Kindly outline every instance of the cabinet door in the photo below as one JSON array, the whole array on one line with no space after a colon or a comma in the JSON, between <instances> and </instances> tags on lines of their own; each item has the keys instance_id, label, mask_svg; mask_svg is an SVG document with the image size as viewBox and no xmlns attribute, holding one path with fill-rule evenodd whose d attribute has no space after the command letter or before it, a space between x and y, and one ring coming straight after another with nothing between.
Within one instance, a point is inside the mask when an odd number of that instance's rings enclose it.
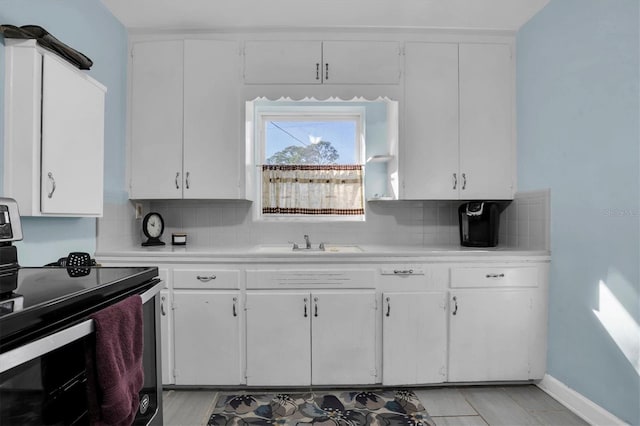
<instances>
[{"instance_id":1,"label":"cabinet door","mask_svg":"<svg viewBox=\"0 0 640 426\"><path fill-rule=\"evenodd\" d=\"M314 292L312 296L312 363L311 382L315 385L372 384L377 382L375 367L376 354L375 335L376 319L375 291L364 291Z\"/></svg>"},{"instance_id":2,"label":"cabinet door","mask_svg":"<svg viewBox=\"0 0 640 426\"><path fill-rule=\"evenodd\" d=\"M244 63L244 81L248 84L321 84L322 43L318 41L246 41L244 49L245 54Z\"/></svg>"},{"instance_id":3,"label":"cabinet door","mask_svg":"<svg viewBox=\"0 0 640 426\"><path fill-rule=\"evenodd\" d=\"M403 293L385 292L383 298L383 385L411 385L444 382L446 377L446 350L447 346L446 317L446 296L444 292L407 292Z\"/></svg>"},{"instance_id":4,"label":"cabinet door","mask_svg":"<svg viewBox=\"0 0 640 426\"><path fill-rule=\"evenodd\" d=\"M451 290L449 356L449 381L454 382L512 380L529 380L530 330L537 329L532 312L534 290L510 289Z\"/></svg>"},{"instance_id":5,"label":"cabinet door","mask_svg":"<svg viewBox=\"0 0 640 426\"><path fill-rule=\"evenodd\" d=\"M245 144L241 139L240 132L243 126L239 93L240 83L240 58L237 42L210 40L186 40L184 47L184 187L183 198L201 199L235 199L240 198L241 148Z\"/></svg>"},{"instance_id":6,"label":"cabinet door","mask_svg":"<svg viewBox=\"0 0 640 426\"><path fill-rule=\"evenodd\" d=\"M247 369L247 385L270 386L301 386L310 384L311 347L310 334L310 322L311 318L310 295L305 292L281 292L277 291L257 292L247 292L246 309L247 333L246 337Z\"/></svg>"},{"instance_id":7,"label":"cabinet door","mask_svg":"<svg viewBox=\"0 0 640 426\"><path fill-rule=\"evenodd\" d=\"M237 385L241 383L241 340L239 291L176 291L174 293L174 330L175 352L175 383L179 385Z\"/></svg>"},{"instance_id":8,"label":"cabinet door","mask_svg":"<svg viewBox=\"0 0 640 426\"><path fill-rule=\"evenodd\" d=\"M162 368L162 385L174 384L173 368L173 337L171 333L172 309L172 298L169 290L161 290L160 295L161 325L161 346Z\"/></svg>"},{"instance_id":9,"label":"cabinet door","mask_svg":"<svg viewBox=\"0 0 640 426\"><path fill-rule=\"evenodd\" d=\"M64 213L88 215L102 215L103 195L104 90L69 66L45 54L43 58L42 94L41 211L46 214L60 214Z\"/></svg>"},{"instance_id":10,"label":"cabinet door","mask_svg":"<svg viewBox=\"0 0 640 426\"><path fill-rule=\"evenodd\" d=\"M464 199L512 199L514 191L514 153L513 118L514 68L510 46L505 44L461 44L459 48L460 60L460 173L463 180L460 195Z\"/></svg>"},{"instance_id":11,"label":"cabinet door","mask_svg":"<svg viewBox=\"0 0 640 426\"><path fill-rule=\"evenodd\" d=\"M402 161L401 173L403 181L401 199L457 199L461 181L458 170L458 44L434 43L406 43L405 48L405 121L401 155Z\"/></svg>"},{"instance_id":12,"label":"cabinet door","mask_svg":"<svg viewBox=\"0 0 640 426\"><path fill-rule=\"evenodd\" d=\"M160 41L134 44L132 55L131 112L131 179L130 198L165 199L182 198L183 97L183 41Z\"/></svg>"},{"instance_id":13,"label":"cabinet door","mask_svg":"<svg viewBox=\"0 0 640 426\"><path fill-rule=\"evenodd\" d=\"M323 59L322 74L323 84L398 84L400 80L400 47L397 42L375 41L324 41L322 45L322 53Z\"/></svg>"}]
</instances>

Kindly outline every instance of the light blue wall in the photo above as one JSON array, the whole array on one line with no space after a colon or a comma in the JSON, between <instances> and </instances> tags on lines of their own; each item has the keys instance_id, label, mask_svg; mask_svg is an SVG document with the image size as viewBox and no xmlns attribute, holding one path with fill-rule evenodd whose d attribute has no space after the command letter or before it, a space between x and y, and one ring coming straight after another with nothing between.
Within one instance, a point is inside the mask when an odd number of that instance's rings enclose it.
<instances>
[{"instance_id":1,"label":"light blue wall","mask_svg":"<svg viewBox=\"0 0 640 426\"><path fill-rule=\"evenodd\" d=\"M640 322L640 286L639 282L640 238L639 29L639 0L552 0L543 10L519 31L517 38L518 181L521 190L551 187L551 239L552 261L550 281L548 373L627 422L640 425L640 370L637 357L640 338L638 326ZM620 344L620 335L628 334L629 344ZM612 324L598 318L617 318ZM608 290L599 287L601 280ZM606 298L610 289L613 298ZM615 303L603 303L610 299Z\"/></svg>"},{"instance_id":2,"label":"light blue wall","mask_svg":"<svg viewBox=\"0 0 640 426\"><path fill-rule=\"evenodd\" d=\"M126 30L111 14L99 0L0 0L0 24L24 25L33 24L42 26L60 40L90 57L95 64L88 73L107 87L105 119L105 202L126 203L125 180L125 156L127 37ZM64 256L71 251L84 251L94 254L96 245L96 220L87 218L76 219L64 218L27 218L23 221L24 242L19 244L19 260L22 265L40 265ZM0 115L0 136L4 131L4 40L0 37L0 100L3 111ZM3 139L0 143L0 163L3 167ZM2 177L0 173L0 192Z\"/></svg>"}]
</instances>

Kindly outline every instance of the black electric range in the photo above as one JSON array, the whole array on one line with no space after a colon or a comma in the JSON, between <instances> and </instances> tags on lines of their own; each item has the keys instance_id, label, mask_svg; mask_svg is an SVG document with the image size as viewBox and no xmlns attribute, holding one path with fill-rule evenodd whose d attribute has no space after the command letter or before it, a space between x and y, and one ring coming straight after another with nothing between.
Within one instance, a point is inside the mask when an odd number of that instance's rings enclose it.
<instances>
[{"instance_id":1,"label":"black electric range","mask_svg":"<svg viewBox=\"0 0 640 426\"><path fill-rule=\"evenodd\" d=\"M37 267L33 268L25 267L0 277L0 354L23 344L85 319L91 314L132 294L143 292L158 283L158 270L154 267Z\"/></svg>"}]
</instances>

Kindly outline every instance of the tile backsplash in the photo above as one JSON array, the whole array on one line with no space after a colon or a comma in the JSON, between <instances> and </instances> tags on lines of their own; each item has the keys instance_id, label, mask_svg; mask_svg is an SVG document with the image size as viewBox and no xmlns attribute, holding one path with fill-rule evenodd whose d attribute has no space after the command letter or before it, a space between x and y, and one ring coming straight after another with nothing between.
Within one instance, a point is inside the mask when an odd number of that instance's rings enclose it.
<instances>
[{"instance_id":1,"label":"tile backsplash","mask_svg":"<svg viewBox=\"0 0 640 426\"><path fill-rule=\"evenodd\" d=\"M187 232L189 246L218 248L286 243L290 241L303 242L303 234L308 234L313 243L320 243L425 246L456 246L459 242L457 210L462 201L385 201L369 202L367 206L367 218L366 222L300 223L294 222L280 223L252 221L252 203L244 201L169 200L143 203L144 212L157 211L163 216L165 223L164 241L170 244L172 232ZM549 190L518 193L501 214L500 224L499 245L528 249L549 249ZM141 227L142 220L134 218L134 203L128 202L124 204L105 204L104 217L98 220L98 251L139 246L143 238Z\"/></svg>"},{"instance_id":2,"label":"tile backsplash","mask_svg":"<svg viewBox=\"0 0 640 426\"><path fill-rule=\"evenodd\" d=\"M517 193L514 199L505 210L500 214L499 241L507 246L521 249L542 250L550 250L550 189L531 191L525 191Z\"/></svg>"}]
</instances>

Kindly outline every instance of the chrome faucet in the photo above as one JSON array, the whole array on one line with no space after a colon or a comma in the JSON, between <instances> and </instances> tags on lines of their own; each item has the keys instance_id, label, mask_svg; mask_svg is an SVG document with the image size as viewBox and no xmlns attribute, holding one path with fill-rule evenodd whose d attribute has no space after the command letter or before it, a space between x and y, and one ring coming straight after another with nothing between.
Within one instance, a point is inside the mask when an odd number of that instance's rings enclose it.
<instances>
[{"instance_id":1,"label":"chrome faucet","mask_svg":"<svg viewBox=\"0 0 640 426\"><path fill-rule=\"evenodd\" d=\"M304 237L306 244L306 249L311 249L311 245L310 240L308 235L304 235Z\"/></svg>"}]
</instances>

